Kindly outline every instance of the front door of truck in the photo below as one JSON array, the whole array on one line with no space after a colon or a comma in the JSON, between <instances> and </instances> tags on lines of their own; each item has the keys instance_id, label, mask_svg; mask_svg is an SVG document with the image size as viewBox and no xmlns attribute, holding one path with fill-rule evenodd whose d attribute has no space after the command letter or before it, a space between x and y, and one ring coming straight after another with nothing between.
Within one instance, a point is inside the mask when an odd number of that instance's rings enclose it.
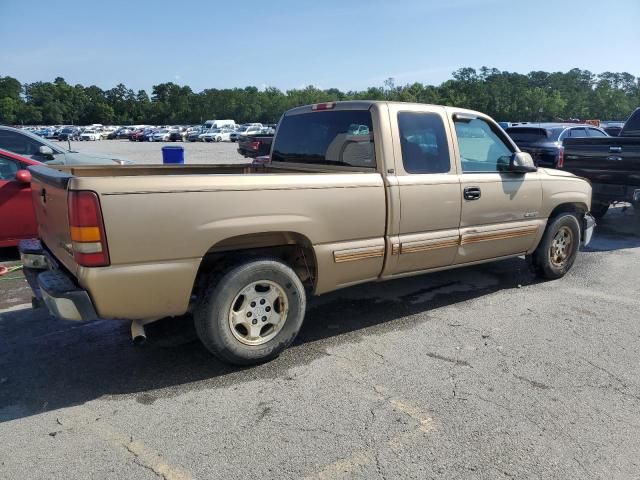
<instances>
[{"instance_id":1,"label":"front door of truck","mask_svg":"<svg viewBox=\"0 0 640 480\"><path fill-rule=\"evenodd\" d=\"M460 244L454 263L461 264L523 253L530 249L544 226L544 220L540 219L542 191L539 173L513 173L505 171L516 148L494 122L473 115L453 113L452 117L461 171L462 207L460 229Z\"/></svg>"},{"instance_id":2,"label":"front door of truck","mask_svg":"<svg viewBox=\"0 0 640 480\"><path fill-rule=\"evenodd\" d=\"M460 195L460 182L456 163L453 156L452 139L447 128L446 110L439 106L389 104L389 109L393 137L397 187L399 192L400 215L398 235L391 238L393 262L389 269L392 276L452 265L458 248L461 206Z\"/></svg>"}]
</instances>

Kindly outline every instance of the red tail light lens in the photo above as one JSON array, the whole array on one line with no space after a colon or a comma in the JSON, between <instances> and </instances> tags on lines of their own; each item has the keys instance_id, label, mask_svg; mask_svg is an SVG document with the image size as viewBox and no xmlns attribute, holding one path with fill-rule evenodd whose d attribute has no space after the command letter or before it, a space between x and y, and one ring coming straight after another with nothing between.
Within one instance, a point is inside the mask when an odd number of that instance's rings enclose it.
<instances>
[{"instance_id":1,"label":"red tail light lens","mask_svg":"<svg viewBox=\"0 0 640 480\"><path fill-rule=\"evenodd\" d=\"M558 159L557 164L557 168L563 168L564 162L564 147L560 146L559 149Z\"/></svg>"},{"instance_id":2,"label":"red tail light lens","mask_svg":"<svg viewBox=\"0 0 640 480\"><path fill-rule=\"evenodd\" d=\"M252 141L250 144L252 150L258 150L260 146L260 141Z\"/></svg>"},{"instance_id":3,"label":"red tail light lens","mask_svg":"<svg viewBox=\"0 0 640 480\"><path fill-rule=\"evenodd\" d=\"M71 191L68 195L68 210L70 233L74 258L79 265L90 267L108 266L110 261L101 209L99 199L96 193L91 191Z\"/></svg>"},{"instance_id":4,"label":"red tail light lens","mask_svg":"<svg viewBox=\"0 0 640 480\"><path fill-rule=\"evenodd\" d=\"M321 103L311 105L312 111L320 111L333 109L336 105L336 102L324 102L326 103Z\"/></svg>"}]
</instances>

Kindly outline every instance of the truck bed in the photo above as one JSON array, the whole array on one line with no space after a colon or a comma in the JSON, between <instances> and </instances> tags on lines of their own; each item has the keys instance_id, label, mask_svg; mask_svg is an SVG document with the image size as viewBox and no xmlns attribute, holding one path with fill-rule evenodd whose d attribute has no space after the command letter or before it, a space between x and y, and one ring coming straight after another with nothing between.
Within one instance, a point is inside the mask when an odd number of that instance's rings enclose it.
<instances>
[{"instance_id":1,"label":"truck bed","mask_svg":"<svg viewBox=\"0 0 640 480\"><path fill-rule=\"evenodd\" d=\"M361 249L385 249L386 203L384 183L381 173L324 169L284 168L269 166L140 166L110 167L32 168L32 192L41 240L59 263L76 278L79 285L92 293L98 313L104 318L147 318L159 315L178 315L184 313L202 258L209 253L230 248L251 248L276 235L286 243L295 238L309 245L313 238L318 264L330 266L330 270L321 272L323 280L315 285L318 292L364 279L376 279L382 269L383 255L365 259L354 269L352 264L335 262L333 256L335 251L358 254ZM109 267L87 268L77 264L72 253L69 229L67 199L68 191L95 191L99 198L110 259ZM123 298L146 299L142 304L122 302Z\"/></svg>"}]
</instances>

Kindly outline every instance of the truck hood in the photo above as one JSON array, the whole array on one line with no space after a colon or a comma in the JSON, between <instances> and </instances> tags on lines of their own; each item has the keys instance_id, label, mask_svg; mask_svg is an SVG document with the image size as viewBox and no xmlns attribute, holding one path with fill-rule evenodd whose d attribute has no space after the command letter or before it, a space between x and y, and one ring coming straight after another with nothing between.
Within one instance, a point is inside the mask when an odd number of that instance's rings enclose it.
<instances>
[{"instance_id":1,"label":"truck hood","mask_svg":"<svg viewBox=\"0 0 640 480\"><path fill-rule=\"evenodd\" d=\"M55 159L44 163L48 165L116 165L123 161L126 165L135 163L125 158L115 156L111 156L74 152L66 152L63 154L59 154L55 155Z\"/></svg>"},{"instance_id":2,"label":"truck hood","mask_svg":"<svg viewBox=\"0 0 640 480\"><path fill-rule=\"evenodd\" d=\"M538 170L543 172L547 174L548 175L562 177L577 177L574 174L566 171L548 168L539 168Z\"/></svg>"}]
</instances>

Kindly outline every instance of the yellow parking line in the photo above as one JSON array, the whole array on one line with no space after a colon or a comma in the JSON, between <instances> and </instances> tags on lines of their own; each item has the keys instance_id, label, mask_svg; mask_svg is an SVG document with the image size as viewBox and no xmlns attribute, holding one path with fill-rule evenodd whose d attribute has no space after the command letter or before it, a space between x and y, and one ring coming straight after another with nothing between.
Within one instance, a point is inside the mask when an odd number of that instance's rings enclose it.
<instances>
[{"instance_id":1,"label":"yellow parking line","mask_svg":"<svg viewBox=\"0 0 640 480\"><path fill-rule=\"evenodd\" d=\"M123 448L128 452L135 456L137 462L167 480L192 480L192 476L189 473L167 463L160 454L147 446L143 442L139 440L134 441L132 437L116 430L110 425L103 420L95 421L95 415L87 407L75 407L64 411L71 415L70 419L64 418L59 422L65 427L72 427L76 430L84 430L94 435L116 447Z\"/></svg>"}]
</instances>

